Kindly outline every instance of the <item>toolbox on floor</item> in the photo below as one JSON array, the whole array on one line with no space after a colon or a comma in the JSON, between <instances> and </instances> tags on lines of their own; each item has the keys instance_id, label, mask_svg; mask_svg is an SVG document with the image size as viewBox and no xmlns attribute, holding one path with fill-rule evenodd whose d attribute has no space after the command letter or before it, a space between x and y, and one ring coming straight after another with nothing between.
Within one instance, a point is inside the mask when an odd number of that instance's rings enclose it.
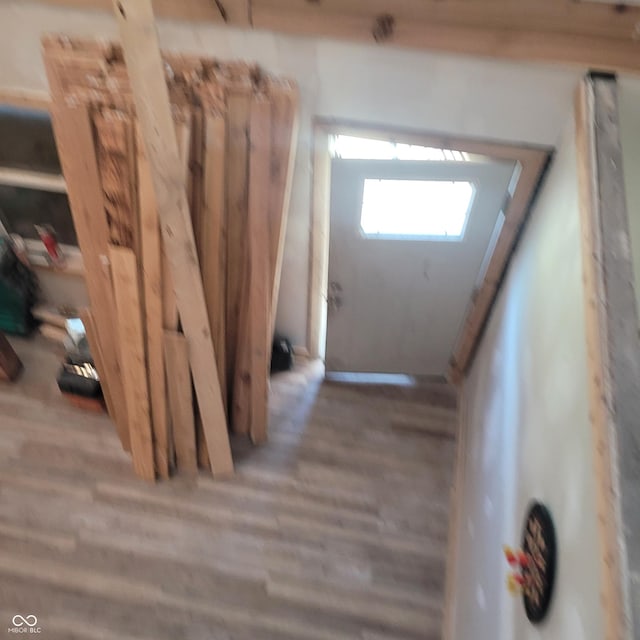
<instances>
[{"instance_id":1,"label":"toolbox on floor","mask_svg":"<svg viewBox=\"0 0 640 640\"><path fill-rule=\"evenodd\" d=\"M37 280L32 271L19 260L14 251L8 238L0 236L0 330L13 334L26 335L33 329L35 323L31 311L36 299L37 291Z\"/></svg>"}]
</instances>

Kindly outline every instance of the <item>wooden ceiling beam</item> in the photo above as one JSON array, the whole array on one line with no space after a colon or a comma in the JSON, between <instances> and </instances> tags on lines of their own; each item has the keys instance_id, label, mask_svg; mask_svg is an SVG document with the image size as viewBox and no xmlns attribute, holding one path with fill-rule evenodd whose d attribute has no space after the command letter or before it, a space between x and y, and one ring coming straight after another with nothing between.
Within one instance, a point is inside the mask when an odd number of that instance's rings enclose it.
<instances>
[{"instance_id":1,"label":"wooden ceiling beam","mask_svg":"<svg viewBox=\"0 0 640 640\"><path fill-rule=\"evenodd\" d=\"M158 18L188 21L199 21L219 23L225 22L221 12L217 5L215 0L153 0L154 11ZM112 12L111 0L43 0L42 4L73 9ZM220 0L224 6L229 5L228 14L239 18L241 11L236 13L234 5L239 5L249 0Z\"/></svg>"},{"instance_id":2,"label":"wooden ceiling beam","mask_svg":"<svg viewBox=\"0 0 640 640\"><path fill-rule=\"evenodd\" d=\"M499 0L395 0L238 0L153 0L155 14L165 19L228 24L241 27L253 27L297 35L327 37L371 43L377 18L385 14L389 17L379 25L376 40L398 46L477 56L485 56L520 61L555 62L612 71L640 72L640 7L576 2L572 0L523 0L517 3ZM110 0L44 0L50 5L83 9L110 10Z\"/></svg>"},{"instance_id":3,"label":"wooden ceiling beam","mask_svg":"<svg viewBox=\"0 0 640 640\"><path fill-rule=\"evenodd\" d=\"M391 33L380 39L391 45L466 55L491 57L511 60L570 64L598 70L640 72L640 41L541 31L453 26L441 23L394 19L391 29ZM370 43L374 41L373 33L375 24L369 17L321 12L299 11L277 12L254 1L252 13L253 27L299 35L337 38Z\"/></svg>"},{"instance_id":4,"label":"wooden ceiling beam","mask_svg":"<svg viewBox=\"0 0 640 640\"><path fill-rule=\"evenodd\" d=\"M549 2L542 0L522 0L518 2L506 2L502 0L393 0L322 0L318 3L307 0L252 0L257 11L267 11L283 15L292 12L308 13L310 19L320 18L325 12L339 20L343 18L367 18L372 21L379 15L389 14L399 21L403 20L488 29L511 29L586 35L630 40L634 38L640 17L640 7L632 6L621 9L619 5L577 2L573 0L556 0Z\"/></svg>"},{"instance_id":5,"label":"wooden ceiling beam","mask_svg":"<svg viewBox=\"0 0 640 640\"><path fill-rule=\"evenodd\" d=\"M226 18L225 20L227 24L238 26L251 26L251 0L217 0L222 5Z\"/></svg>"}]
</instances>

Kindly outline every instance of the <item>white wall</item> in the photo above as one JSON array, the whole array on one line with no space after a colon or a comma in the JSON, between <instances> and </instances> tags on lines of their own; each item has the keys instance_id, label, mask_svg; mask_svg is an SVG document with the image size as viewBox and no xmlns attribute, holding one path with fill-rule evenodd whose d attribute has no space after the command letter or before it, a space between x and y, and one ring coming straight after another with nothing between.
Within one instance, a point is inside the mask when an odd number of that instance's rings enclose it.
<instances>
[{"instance_id":1,"label":"white wall","mask_svg":"<svg viewBox=\"0 0 640 640\"><path fill-rule=\"evenodd\" d=\"M277 36L264 32L250 32L210 25L159 21L161 45L165 48L257 61L271 71L294 77L301 87L302 101L301 135L294 184L282 279L281 296L277 322L280 330L291 336L295 344L305 344L306 332L310 216L311 164L310 142L313 116L332 117L498 139L553 145L557 142L565 117L572 107L572 92L582 71L539 65L525 65L401 50L387 46L346 44L325 40ZM64 32L70 35L115 37L116 23L109 14L58 9L16 0L4 0L0 5L0 88L46 89L46 78L40 56L39 38L43 32Z\"/></svg>"},{"instance_id":2,"label":"white wall","mask_svg":"<svg viewBox=\"0 0 640 640\"><path fill-rule=\"evenodd\" d=\"M627 199L635 278L636 294L638 302L638 312L640 317L640 82L640 78L622 77L619 82L619 105L620 131L623 154L623 160Z\"/></svg>"},{"instance_id":3,"label":"white wall","mask_svg":"<svg viewBox=\"0 0 640 640\"><path fill-rule=\"evenodd\" d=\"M600 576L591 431L588 417L586 341L584 314L574 124L569 123L558 152L513 261L464 390L464 411L468 444L465 464L458 552L457 598L455 604L455 640L603 640L603 614L599 597ZM527 622L521 599L509 596L504 582L509 570L500 550L503 543L519 546L522 526L528 503L535 498L547 504L554 518L558 537L558 569L554 604L547 620L537 629Z\"/></svg>"},{"instance_id":4,"label":"white wall","mask_svg":"<svg viewBox=\"0 0 640 640\"><path fill-rule=\"evenodd\" d=\"M82 277L78 275L63 275L58 272L45 269L37 269L36 274L38 278L40 287L40 296L44 302L48 302L54 304L59 307L64 307L78 311L89 305L88 295L84 281Z\"/></svg>"}]
</instances>

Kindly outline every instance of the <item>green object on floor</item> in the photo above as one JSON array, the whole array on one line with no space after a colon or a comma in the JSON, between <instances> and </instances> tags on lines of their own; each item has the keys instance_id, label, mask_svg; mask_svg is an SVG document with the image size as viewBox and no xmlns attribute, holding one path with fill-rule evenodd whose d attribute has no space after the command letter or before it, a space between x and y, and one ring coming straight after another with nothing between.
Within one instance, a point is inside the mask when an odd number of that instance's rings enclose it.
<instances>
[{"instance_id":1,"label":"green object on floor","mask_svg":"<svg viewBox=\"0 0 640 640\"><path fill-rule=\"evenodd\" d=\"M37 291L37 279L34 273L18 259L8 238L0 236L0 330L13 334L24 335L28 334L34 326L34 319L31 313L31 309L35 302Z\"/></svg>"}]
</instances>

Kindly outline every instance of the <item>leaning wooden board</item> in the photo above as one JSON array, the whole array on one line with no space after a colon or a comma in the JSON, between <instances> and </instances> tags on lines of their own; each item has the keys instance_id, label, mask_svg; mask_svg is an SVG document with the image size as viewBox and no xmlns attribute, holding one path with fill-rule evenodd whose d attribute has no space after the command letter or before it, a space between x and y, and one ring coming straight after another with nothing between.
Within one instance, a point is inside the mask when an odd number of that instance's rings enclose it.
<instances>
[{"instance_id":1,"label":"leaning wooden board","mask_svg":"<svg viewBox=\"0 0 640 640\"><path fill-rule=\"evenodd\" d=\"M134 468L138 476L148 480L155 480L154 454L146 371L144 334L140 306L140 296L135 253L131 249L110 245L109 254L113 284L122 371Z\"/></svg>"},{"instance_id":2,"label":"leaning wooden board","mask_svg":"<svg viewBox=\"0 0 640 640\"><path fill-rule=\"evenodd\" d=\"M159 477L164 478L169 477L169 422L167 414L167 395L165 381L164 343L162 285L162 248L159 221L150 170L143 148L142 142L139 138L137 146L138 205L139 209L142 265L144 296L149 391L154 439L155 464Z\"/></svg>"},{"instance_id":3,"label":"leaning wooden board","mask_svg":"<svg viewBox=\"0 0 640 640\"><path fill-rule=\"evenodd\" d=\"M287 220L290 204L298 136L298 115L297 111L298 97L297 89L290 86L277 86L272 92L271 133L271 157L270 166L271 186L269 200L270 283L271 291L271 304L270 319L271 335L274 331L285 243Z\"/></svg>"},{"instance_id":4,"label":"leaning wooden board","mask_svg":"<svg viewBox=\"0 0 640 640\"><path fill-rule=\"evenodd\" d=\"M101 379L108 381L113 401L112 414L123 448L130 450L129 427L119 360L118 337L114 334L115 320L115 308L108 265L109 230L103 214L104 206L100 177L93 144L93 133L89 109L85 106L67 107L63 100L53 102L51 109L53 126L63 172L68 188L68 195L76 232L85 267L85 279L103 356L103 370L98 370ZM50 84L55 87L54 82L50 77Z\"/></svg>"},{"instance_id":5,"label":"leaning wooden board","mask_svg":"<svg viewBox=\"0 0 640 640\"><path fill-rule=\"evenodd\" d=\"M250 181L248 226L250 265L248 317L249 372L251 384L250 393L250 437L255 444L266 441L268 414L267 409L268 379L271 350L271 338L270 289L272 284L269 259L269 244L265 241L269 236L269 221L267 215L271 191L271 105L262 95L252 99L250 123L251 143L249 169Z\"/></svg>"},{"instance_id":6,"label":"leaning wooden board","mask_svg":"<svg viewBox=\"0 0 640 640\"><path fill-rule=\"evenodd\" d=\"M84 309L80 316L84 326L87 340L94 364L98 373L105 371L104 358L101 344L99 340L95 322L93 315L90 309ZM100 383L103 396L107 410L110 416L116 415L115 403L109 380L105 378L100 378Z\"/></svg>"},{"instance_id":7,"label":"leaning wooden board","mask_svg":"<svg viewBox=\"0 0 640 640\"><path fill-rule=\"evenodd\" d=\"M244 240L247 232L248 198L248 140L251 94L250 87L244 87L230 93L228 99L226 165L227 248L226 313L227 343L226 355L227 367L227 379L230 383L229 403L233 428L237 432L244 432L248 430L240 426L241 419L237 418L242 409L235 411L236 397L236 364L238 360L238 335L241 319L243 295L246 291L245 281L246 259Z\"/></svg>"},{"instance_id":8,"label":"leaning wooden board","mask_svg":"<svg viewBox=\"0 0 640 640\"><path fill-rule=\"evenodd\" d=\"M164 349L167 366L167 375L169 380L168 389L171 407L177 469L189 475L197 475L198 467L192 393L192 387L189 366L189 352L187 340L183 334L176 332L164 331Z\"/></svg>"},{"instance_id":9,"label":"leaning wooden board","mask_svg":"<svg viewBox=\"0 0 640 640\"><path fill-rule=\"evenodd\" d=\"M213 475L224 475L233 472L233 466L225 416L196 247L171 111L168 91L154 22L151 0L115 0L114 5L141 130L152 173L163 238L167 250L182 327L189 343L189 357Z\"/></svg>"},{"instance_id":10,"label":"leaning wooden board","mask_svg":"<svg viewBox=\"0 0 640 640\"><path fill-rule=\"evenodd\" d=\"M200 231L201 243L201 266L207 310L214 342L223 401L227 405L226 362L226 340L225 336L226 322L225 311L227 267L225 181L225 155L226 123L222 114L205 114L204 127L205 145L203 163L203 183L204 188L203 215Z\"/></svg>"}]
</instances>

